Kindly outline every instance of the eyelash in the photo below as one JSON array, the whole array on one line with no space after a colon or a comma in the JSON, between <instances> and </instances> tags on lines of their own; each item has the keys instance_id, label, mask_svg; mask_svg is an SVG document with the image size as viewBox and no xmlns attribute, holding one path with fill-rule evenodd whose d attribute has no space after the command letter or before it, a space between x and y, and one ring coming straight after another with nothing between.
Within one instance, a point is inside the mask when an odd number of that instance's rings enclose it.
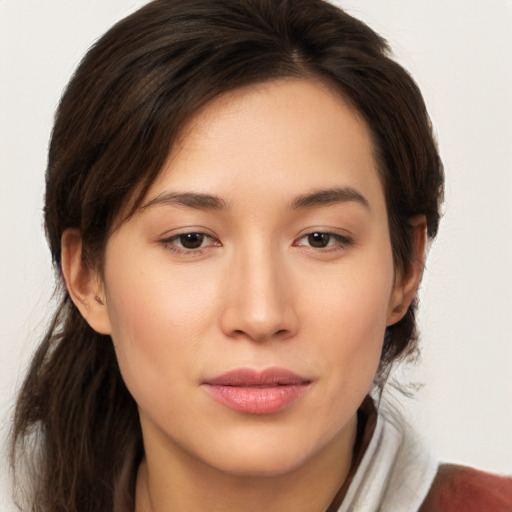
<instances>
[{"instance_id":1,"label":"eyelash","mask_svg":"<svg viewBox=\"0 0 512 512\"><path fill-rule=\"evenodd\" d=\"M221 245L219 241L212 236L206 233L197 231L191 231L189 232L179 233L170 237L160 240L159 243L165 248L173 253L194 256L202 255L208 247ZM196 236L202 237L201 244L198 248L191 248L183 247L183 238L189 236L187 237ZM211 242L204 246L203 247L203 242L208 240ZM181 242L181 247L177 246L176 242Z\"/></svg>"},{"instance_id":2,"label":"eyelash","mask_svg":"<svg viewBox=\"0 0 512 512\"><path fill-rule=\"evenodd\" d=\"M345 249L354 244L354 240L351 236L318 230L307 233L296 240L293 245L300 247L307 247L317 251L325 253L328 252L333 252ZM326 246L321 247L314 247L311 243L310 237L314 237L315 236L320 236L328 238ZM302 240L308 240L308 245L299 243Z\"/></svg>"},{"instance_id":3,"label":"eyelash","mask_svg":"<svg viewBox=\"0 0 512 512\"><path fill-rule=\"evenodd\" d=\"M220 242L212 236L206 233L198 231L191 231L177 234L159 241L160 244L168 250L176 254L181 254L191 256L198 256L204 253L206 249L212 246L217 247L221 246ZM297 247L307 247L315 251L324 253L344 250L349 246L354 244L354 240L351 236L318 230L304 234L292 244ZM188 248L183 246L184 237L201 237L200 244L197 248ZM311 237L318 237L321 241L322 237L327 237L326 245L315 247L312 243ZM303 240L307 240L308 244L300 243ZM208 245L203 245L204 241L209 241ZM178 241L182 247L175 245Z\"/></svg>"}]
</instances>

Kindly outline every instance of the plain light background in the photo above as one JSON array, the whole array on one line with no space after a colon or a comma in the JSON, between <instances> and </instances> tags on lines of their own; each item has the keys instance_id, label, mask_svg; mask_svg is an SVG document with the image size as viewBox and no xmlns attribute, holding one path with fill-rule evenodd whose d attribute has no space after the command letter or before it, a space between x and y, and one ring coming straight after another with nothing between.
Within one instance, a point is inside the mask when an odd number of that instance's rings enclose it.
<instances>
[{"instance_id":1,"label":"plain light background","mask_svg":"<svg viewBox=\"0 0 512 512\"><path fill-rule=\"evenodd\" d=\"M412 73L422 89L437 132L447 177L446 201L440 234L430 253L421 294L420 314L422 361L413 371L399 372L402 378L425 384L412 400L401 400L411 419L429 440L441 459L473 465L491 471L512 474L512 0L443 0L341 0L336 3L363 20L389 40L399 61ZM64 87L85 50L116 21L145 2L131 0L0 0L0 291L0 433L2 445L0 472L0 510L10 512L7 468L3 450L12 415L13 396L35 346L43 334L52 305L53 274L43 234L41 216L46 151L54 110Z\"/></svg>"}]
</instances>

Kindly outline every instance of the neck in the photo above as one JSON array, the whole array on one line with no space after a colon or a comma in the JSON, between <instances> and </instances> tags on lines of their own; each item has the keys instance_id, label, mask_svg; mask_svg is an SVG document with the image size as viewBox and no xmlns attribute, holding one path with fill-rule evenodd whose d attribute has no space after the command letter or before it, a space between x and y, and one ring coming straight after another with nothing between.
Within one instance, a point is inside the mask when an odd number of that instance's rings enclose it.
<instances>
[{"instance_id":1,"label":"neck","mask_svg":"<svg viewBox=\"0 0 512 512\"><path fill-rule=\"evenodd\" d=\"M146 456L141 464L137 475L135 512L165 512L169 510L185 510L192 512L208 510L214 512L243 511L252 512L260 511L273 512L291 510L298 512L317 512L326 510L347 477L350 468L357 427L357 420L355 416L345 430L332 440L319 452L299 466L282 474L261 476L231 474L210 466L195 458L188 453L176 447L172 451L172 457L162 456L167 451L157 450L153 451L146 443Z\"/></svg>"}]
</instances>

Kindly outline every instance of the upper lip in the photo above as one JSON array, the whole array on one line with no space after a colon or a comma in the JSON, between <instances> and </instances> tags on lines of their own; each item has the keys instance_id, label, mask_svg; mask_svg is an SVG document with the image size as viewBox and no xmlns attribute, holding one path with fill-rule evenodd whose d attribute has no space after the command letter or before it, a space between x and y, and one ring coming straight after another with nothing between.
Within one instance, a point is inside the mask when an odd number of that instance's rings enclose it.
<instances>
[{"instance_id":1,"label":"upper lip","mask_svg":"<svg viewBox=\"0 0 512 512\"><path fill-rule=\"evenodd\" d=\"M221 386L249 387L262 386L272 386L302 384L309 384L311 380L297 374L290 370L277 367L271 367L262 370L258 370L249 368L240 368L232 370L204 381L205 384Z\"/></svg>"}]
</instances>

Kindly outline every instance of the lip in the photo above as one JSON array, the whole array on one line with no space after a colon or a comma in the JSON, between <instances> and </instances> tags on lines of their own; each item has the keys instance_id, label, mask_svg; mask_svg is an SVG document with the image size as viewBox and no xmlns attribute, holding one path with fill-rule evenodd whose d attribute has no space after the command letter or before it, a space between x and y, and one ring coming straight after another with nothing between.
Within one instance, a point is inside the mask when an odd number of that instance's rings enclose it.
<instances>
[{"instance_id":1,"label":"lip","mask_svg":"<svg viewBox=\"0 0 512 512\"><path fill-rule=\"evenodd\" d=\"M239 368L207 380L202 383L205 389L214 399L233 410L249 414L257 415L274 414L288 408L304 394L310 386L312 381L284 368L272 367L261 371L248 368Z\"/></svg>"}]
</instances>

